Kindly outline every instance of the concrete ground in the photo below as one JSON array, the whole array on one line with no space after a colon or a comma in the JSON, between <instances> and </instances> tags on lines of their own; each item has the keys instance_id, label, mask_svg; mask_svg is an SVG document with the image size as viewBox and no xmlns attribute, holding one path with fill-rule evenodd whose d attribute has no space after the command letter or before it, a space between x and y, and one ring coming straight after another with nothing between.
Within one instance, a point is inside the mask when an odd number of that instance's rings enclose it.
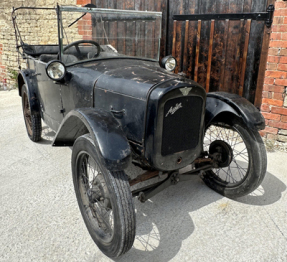
<instances>
[{"instance_id":1,"label":"concrete ground","mask_svg":"<svg viewBox=\"0 0 287 262\"><path fill-rule=\"evenodd\" d=\"M145 204L135 201L137 217L137 233L133 248L125 255L117 261L232 261L287 261L287 195L286 191L287 179L287 153L275 152L268 154L268 170L262 185L252 194L234 201L223 197L209 189L197 176L192 180L169 188L154 197ZM0 240L0 261L112 261L101 253L88 234L78 208L72 182L70 163L71 148L52 148L50 142L54 134L45 126L42 134L44 138L40 143L32 143L27 136L21 110L21 102L16 90L0 92ZM127 172L138 171L134 169Z\"/></svg>"}]
</instances>

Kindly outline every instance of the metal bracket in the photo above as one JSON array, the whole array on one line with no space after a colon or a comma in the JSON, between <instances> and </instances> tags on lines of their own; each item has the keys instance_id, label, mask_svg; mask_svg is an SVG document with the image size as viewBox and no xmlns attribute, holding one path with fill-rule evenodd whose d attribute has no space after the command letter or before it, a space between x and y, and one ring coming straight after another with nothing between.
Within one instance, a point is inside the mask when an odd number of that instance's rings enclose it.
<instances>
[{"instance_id":1,"label":"metal bracket","mask_svg":"<svg viewBox=\"0 0 287 262\"><path fill-rule=\"evenodd\" d=\"M183 181L187 181L192 179L194 175L197 175L204 171L209 170L214 167L212 166L214 165L208 165L201 167L186 173L180 174L178 172L174 172L169 175L165 180L154 185L152 185L135 190L132 193L133 196L138 196L138 200L143 203L147 201L149 199L162 191L168 187L172 185L176 185L178 183Z\"/></svg>"},{"instance_id":2,"label":"metal bracket","mask_svg":"<svg viewBox=\"0 0 287 262\"><path fill-rule=\"evenodd\" d=\"M238 20L245 19L245 20L249 19L259 21L265 21L267 27L271 27L273 21L273 17L274 9L275 11L274 5L269 5L266 12L246 13L239 13L219 14L203 14L183 15L173 15L173 20L182 21L188 21L209 20L227 20L225 19L234 20Z\"/></svg>"}]
</instances>

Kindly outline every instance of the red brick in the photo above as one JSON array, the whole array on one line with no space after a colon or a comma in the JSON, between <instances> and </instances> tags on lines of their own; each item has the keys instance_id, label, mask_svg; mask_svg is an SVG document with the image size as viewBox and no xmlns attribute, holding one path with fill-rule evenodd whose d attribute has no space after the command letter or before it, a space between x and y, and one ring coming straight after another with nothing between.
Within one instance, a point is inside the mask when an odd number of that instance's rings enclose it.
<instances>
[{"instance_id":1,"label":"red brick","mask_svg":"<svg viewBox=\"0 0 287 262\"><path fill-rule=\"evenodd\" d=\"M284 79L287 78L287 72L279 71L266 71L265 73L265 77L271 77Z\"/></svg>"},{"instance_id":2,"label":"red brick","mask_svg":"<svg viewBox=\"0 0 287 262\"><path fill-rule=\"evenodd\" d=\"M279 55L282 56L287 56L287 49L282 49L279 51Z\"/></svg>"},{"instance_id":3,"label":"red brick","mask_svg":"<svg viewBox=\"0 0 287 262\"><path fill-rule=\"evenodd\" d=\"M287 116L282 116L281 119L282 122L287 122Z\"/></svg>"},{"instance_id":4,"label":"red brick","mask_svg":"<svg viewBox=\"0 0 287 262\"><path fill-rule=\"evenodd\" d=\"M283 40L287 40L287 33L282 33L281 36L282 41Z\"/></svg>"},{"instance_id":5,"label":"red brick","mask_svg":"<svg viewBox=\"0 0 287 262\"><path fill-rule=\"evenodd\" d=\"M285 41L277 41L271 40L269 46L272 47L278 47L287 48L287 42Z\"/></svg>"},{"instance_id":6,"label":"red brick","mask_svg":"<svg viewBox=\"0 0 287 262\"><path fill-rule=\"evenodd\" d=\"M282 55L280 54L281 50L280 48L279 48L269 48L268 53L269 56L273 56Z\"/></svg>"},{"instance_id":7,"label":"red brick","mask_svg":"<svg viewBox=\"0 0 287 262\"><path fill-rule=\"evenodd\" d=\"M285 71L287 71L287 64L278 64L278 70Z\"/></svg>"},{"instance_id":8,"label":"red brick","mask_svg":"<svg viewBox=\"0 0 287 262\"><path fill-rule=\"evenodd\" d=\"M263 88L264 91L275 92L279 93L283 93L285 89L284 86L280 86L270 85L265 84Z\"/></svg>"},{"instance_id":9,"label":"red brick","mask_svg":"<svg viewBox=\"0 0 287 262\"><path fill-rule=\"evenodd\" d=\"M277 121L269 121L269 126L271 127L283 129L287 129L287 123L285 123Z\"/></svg>"},{"instance_id":10,"label":"red brick","mask_svg":"<svg viewBox=\"0 0 287 262\"><path fill-rule=\"evenodd\" d=\"M281 93L273 92L272 98L278 100L282 100L283 102L284 95L283 97L283 93Z\"/></svg>"},{"instance_id":11,"label":"red brick","mask_svg":"<svg viewBox=\"0 0 287 262\"><path fill-rule=\"evenodd\" d=\"M261 107L261 111L266 112L270 112L270 108L268 104L262 104Z\"/></svg>"},{"instance_id":12,"label":"red brick","mask_svg":"<svg viewBox=\"0 0 287 262\"><path fill-rule=\"evenodd\" d=\"M279 114L275 114L262 112L262 114L265 119L279 121L281 116Z\"/></svg>"},{"instance_id":13,"label":"red brick","mask_svg":"<svg viewBox=\"0 0 287 262\"><path fill-rule=\"evenodd\" d=\"M266 133L267 132L261 131L259 131L259 135L260 133L261 137L265 137Z\"/></svg>"},{"instance_id":14,"label":"red brick","mask_svg":"<svg viewBox=\"0 0 287 262\"><path fill-rule=\"evenodd\" d=\"M279 64L275 63L268 63L267 66L267 70L277 70L277 65Z\"/></svg>"},{"instance_id":15,"label":"red brick","mask_svg":"<svg viewBox=\"0 0 287 262\"><path fill-rule=\"evenodd\" d=\"M287 57L283 56L281 58L280 56L279 62L285 64L287 64Z\"/></svg>"},{"instance_id":16,"label":"red brick","mask_svg":"<svg viewBox=\"0 0 287 262\"><path fill-rule=\"evenodd\" d=\"M274 25L277 24L275 25L282 24L284 23L284 17L274 17L273 22Z\"/></svg>"},{"instance_id":17,"label":"red brick","mask_svg":"<svg viewBox=\"0 0 287 262\"><path fill-rule=\"evenodd\" d=\"M280 57L281 56L270 56L269 54L268 58L268 62L273 63L279 63Z\"/></svg>"},{"instance_id":18,"label":"red brick","mask_svg":"<svg viewBox=\"0 0 287 262\"><path fill-rule=\"evenodd\" d=\"M287 24L287 17L284 17L284 19L283 24Z\"/></svg>"},{"instance_id":19,"label":"red brick","mask_svg":"<svg viewBox=\"0 0 287 262\"><path fill-rule=\"evenodd\" d=\"M287 9L283 8L285 9L279 9L275 10L274 15L274 17L283 16L287 16Z\"/></svg>"},{"instance_id":20,"label":"red brick","mask_svg":"<svg viewBox=\"0 0 287 262\"><path fill-rule=\"evenodd\" d=\"M268 126L269 120L265 119L265 125Z\"/></svg>"},{"instance_id":21,"label":"red brick","mask_svg":"<svg viewBox=\"0 0 287 262\"><path fill-rule=\"evenodd\" d=\"M286 108L278 107L272 107L271 112L277 114L283 115L287 115L287 109Z\"/></svg>"},{"instance_id":22,"label":"red brick","mask_svg":"<svg viewBox=\"0 0 287 262\"><path fill-rule=\"evenodd\" d=\"M264 85L265 84L271 85L274 84L274 80L276 79L272 78L265 77L264 81Z\"/></svg>"},{"instance_id":23,"label":"red brick","mask_svg":"<svg viewBox=\"0 0 287 262\"><path fill-rule=\"evenodd\" d=\"M277 106L281 106L283 105L283 101L271 99L263 98L262 101L263 104L267 104Z\"/></svg>"},{"instance_id":24,"label":"red brick","mask_svg":"<svg viewBox=\"0 0 287 262\"><path fill-rule=\"evenodd\" d=\"M267 133L277 134L278 133L278 129L277 128L273 128L268 126L267 125L263 131Z\"/></svg>"},{"instance_id":25,"label":"red brick","mask_svg":"<svg viewBox=\"0 0 287 262\"><path fill-rule=\"evenodd\" d=\"M272 32L287 32L287 25L285 24L283 25L273 25L272 28Z\"/></svg>"},{"instance_id":26,"label":"red brick","mask_svg":"<svg viewBox=\"0 0 287 262\"><path fill-rule=\"evenodd\" d=\"M268 98L268 93L270 92L264 91L262 93L262 98Z\"/></svg>"},{"instance_id":27,"label":"red brick","mask_svg":"<svg viewBox=\"0 0 287 262\"><path fill-rule=\"evenodd\" d=\"M275 5L275 9L287 8L287 2L277 1L276 1Z\"/></svg>"},{"instance_id":28,"label":"red brick","mask_svg":"<svg viewBox=\"0 0 287 262\"><path fill-rule=\"evenodd\" d=\"M282 35L281 37L282 33L272 33L271 36L271 38L269 39L274 40L281 40L282 39Z\"/></svg>"},{"instance_id":29,"label":"red brick","mask_svg":"<svg viewBox=\"0 0 287 262\"><path fill-rule=\"evenodd\" d=\"M275 79L275 85L283 86L287 86L287 79Z\"/></svg>"}]
</instances>

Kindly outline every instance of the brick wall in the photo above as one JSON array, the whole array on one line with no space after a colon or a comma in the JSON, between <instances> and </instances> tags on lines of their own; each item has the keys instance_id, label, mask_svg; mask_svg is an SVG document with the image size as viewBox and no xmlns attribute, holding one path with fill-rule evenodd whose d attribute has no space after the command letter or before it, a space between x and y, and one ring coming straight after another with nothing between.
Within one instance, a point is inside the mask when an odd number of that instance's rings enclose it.
<instances>
[{"instance_id":1,"label":"brick wall","mask_svg":"<svg viewBox=\"0 0 287 262\"><path fill-rule=\"evenodd\" d=\"M277 0L275 4L274 21L272 27L271 41L269 47L269 53L265 77L264 87L262 97L262 102L261 111L266 121L266 126L265 130L261 131L261 135L269 139L274 139L283 142L287 142L287 68L287 1Z\"/></svg>"}]
</instances>

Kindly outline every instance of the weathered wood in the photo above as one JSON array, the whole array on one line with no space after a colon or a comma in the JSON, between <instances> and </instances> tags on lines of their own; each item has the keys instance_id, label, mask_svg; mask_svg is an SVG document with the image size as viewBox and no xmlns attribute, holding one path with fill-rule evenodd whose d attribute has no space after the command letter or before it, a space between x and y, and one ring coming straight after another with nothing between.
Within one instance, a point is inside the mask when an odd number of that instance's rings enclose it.
<instances>
[{"instance_id":1,"label":"weathered wood","mask_svg":"<svg viewBox=\"0 0 287 262\"><path fill-rule=\"evenodd\" d=\"M247 57L249 41L250 32L251 24L251 20L247 20L247 22L245 26L245 41L243 53L243 56L241 64L242 68L241 69L240 83L239 90L239 95L242 96L243 94L244 83L246 67Z\"/></svg>"},{"instance_id":2,"label":"weathered wood","mask_svg":"<svg viewBox=\"0 0 287 262\"><path fill-rule=\"evenodd\" d=\"M224 84L225 74L226 56L227 51L228 39L229 33L228 35L230 22L229 20L226 20L226 22L225 26L223 42L224 42L224 47L222 51L222 59L221 68L220 73L221 71L220 78L219 90L222 91L224 90Z\"/></svg>"},{"instance_id":3,"label":"weathered wood","mask_svg":"<svg viewBox=\"0 0 287 262\"><path fill-rule=\"evenodd\" d=\"M265 24L263 21L252 21L251 26L249 44L247 58L247 63L245 79L243 95L246 98L251 102L254 103L257 83L256 85L258 75L261 50L262 50L263 35ZM251 12L266 11L267 0L253 0L252 3Z\"/></svg>"},{"instance_id":4,"label":"weathered wood","mask_svg":"<svg viewBox=\"0 0 287 262\"><path fill-rule=\"evenodd\" d=\"M213 42L214 32L215 20L212 20L211 23L210 36L209 41L209 45L208 62L207 74L206 81L206 92L209 92L210 82L211 68L212 54Z\"/></svg>"},{"instance_id":5,"label":"weathered wood","mask_svg":"<svg viewBox=\"0 0 287 262\"><path fill-rule=\"evenodd\" d=\"M195 64L194 77L194 81L196 81L196 83L198 79L198 75L199 59L200 42L201 32L201 20L199 20L198 23L197 35L196 50Z\"/></svg>"},{"instance_id":6,"label":"weathered wood","mask_svg":"<svg viewBox=\"0 0 287 262\"><path fill-rule=\"evenodd\" d=\"M183 52L183 66L182 70L186 75L187 71L188 57L188 43L189 37L188 39L189 31L189 21L186 21L185 24L185 36Z\"/></svg>"},{"instance_id":7,"label":"weathered wood","mask_svg":"<svg viewBox=\"0 0 287 262\"><path fill-rule=\"evenodd\" d=\"M176 42L176 31L177 25L176 27L177 21L175 20L173 24L173 33L172 48L172 56L175 57L176 53L176 44L175 46Z\"/></svg>"}]
</instances>

